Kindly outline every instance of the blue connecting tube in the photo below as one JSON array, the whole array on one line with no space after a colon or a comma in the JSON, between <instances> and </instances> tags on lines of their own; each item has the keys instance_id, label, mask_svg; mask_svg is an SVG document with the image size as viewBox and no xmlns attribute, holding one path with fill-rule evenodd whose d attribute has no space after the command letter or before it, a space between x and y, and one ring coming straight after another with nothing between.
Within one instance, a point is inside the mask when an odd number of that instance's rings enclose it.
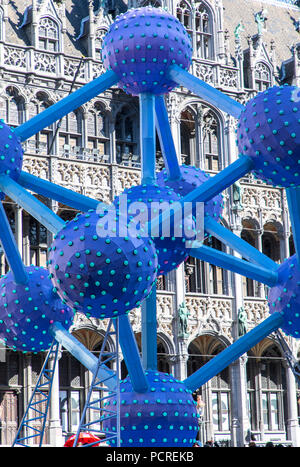
<instances>
[{"instance_id":1,"label":"blue connecting tube","mask_svg":"<svg viewBox=\"0 0 300 467\"><path fill-rule=\"evenodd\" d=\"M185 202L190 202L194 203L199 202L204 202L208 201L228 187L237 180L253 169L253 163L249 157L241 156L241 157L217 174L209 179L180 200L180 202L176 203L176 207L173 209L174 217L180 208L181 210ZM163 225L164 222L168 220L168 212L166 211L159 216L156 216L151 222L151 226L148 226L148 230L153 232L158 231L159 226Z\"/></svg>"},{"instance_id":2,"label":"blue connecting tube","mask_svg":"<svg viewBox=\"0 0 300 467\"><path fill-rule=\"evenodd\" d=\"M97 357L93 355L90 351L65 329L60 322L54 322L49 329L49 333L54 337L56 341L60 344L67 350L80 362L90 371L91 371L94 375L97 369L98 361ZM98 373L99 379L106 379L105 383L110 391L115 391L117 388L117 381L114 372L104 365L101 365Z\"/></svg>"},{"instance_id":3,"label":"blue connecting tube","mask_svg":"<svg viewBox=\"0 0 300 467\"><path fill-rule=\"evenodd\" d=\"M96 200L85 196L65 188L46 180L41 179L33 175L26 172L22 171L18 179L18 183L22 186L36 193L46 197L52 199L79 210L85 212L91 209L96 210L100 203Z\"/></svg>"},{"instance_id":4,"label":"blue connecting tube","mask_svg":"<svg viewBox=\"0 0 300 467\"><path fill-rule=\"evenodd\" d=\"M165 167L167 171L168 177L171 180L181 179L181 173L180 168L172 135L170 125L166 108L163 96L156 96L155 101L156 127L164 160Z\"/></svg>"},{"instance_id":5,"label":"blue connecting tube","mask_svg":"<svg viewBox=\"0 0 300 467\"><path fill-rule=\"evenodd\" d=\"M205 231L212 235L223 243L230 247L234 250L240 254L246 259L251 262L253 262L263 267L273 270L277 269L278 265L271 259L265 255L238 236L233 233L228 229L223 226L212 218L208 216L205 219Z\"/></svg>"},{"instance_id":6,"label":"blue connecting tube","mask_svg":"<svg viewBox=\"0 0 300 467\"><path fill-rule=\"evenodd\" d=\"M223 351L217 355L193 374L184 380L185 385L190 391L195 391L208 381L215 376L263 339L282 326L283 320L283 316L278 312L271 315L265 320L232 344Z\"/></svg>"},{"instance_id":7,"label":"blue connecting tube","mask_svg":"<svg viewBox=\"0 0 300 467\"><path fill-rule=\"evenodd\" d=\"M14 236L12 232L5 212L2 204L0 201L0 240L2 244L5 254L7 260L14 276L15 282L18 284L26 284L28 281L28 276L25 269L20 253L16 244Z\"/></svg>"},{"instance_id":8,"label":"blue connecting tube","mask_svg":"<svg viewBox=\"0 0 300 467\"><path fill-rule=\"evenodd\" d=\"M46 206L37 199L9 177L10 176L4 175L0 175L0 190L10 197L14 201L23 208L50 231L56 234L58 232L64 227L65 224L66 223L55 214Z\"/></svg>"},{"instance_id":9,"label":"blue connecting tube","mask_svg":"<svg viewBox=\"0 0 300 467\"><path fill-rule=\"evenodd\" d=\"M140 105L140 133L141 149L142 171L142 183L147 184L152 184L156 178L156 144L155 121L155 95L148 93L143 93L139 95Z\"/></svg>"},{"instance_id":10,"label":"blue connecting tube","mask_svg":"<svg viewBox=\"0 0 300 467\"><path fill-rule=\"evenodd\" d=\"M135 391L139 393L145 393L148 389L148 383L142 364L139 354L139 352L134 334L127 315L123 315L118 317L119 323L119 341L127 368L131 381L133 387Z\"/></svg>"},{"instance_id":11,"label":"blue connecting tube","mask_svg":"<svg viewBox=\"0 0 300 467\"><path fill-rule=\"evenodd\" d=\"M231 270L231 271L245 276L258 281L272 287L278 282L278 274L277 272L249 262L209 247L205 246L201 246L198 248L192 248L190 251L190 256L203 260L220 267Z\"/></svg>"},{"instance_id":12,"label":"blue connecting tube","mask_svg":"<svg viewBox=\"0 0 300 467\"><path fill-rule=\"evenodd\" d=\"M236 118L239 118L241 113L244 109L244 106L220 91L216 89L200 79L185 71L177 65L171 65L168 71L169 77L178 84L185 87L203 99L211 104Z\"/></svg>"},{"instance_id":13,"label":"blue connecting tube","mask_svg":"<svg viewBox=\"0 0 300 467\"><path fill-rule=\"evenodd\" d=\"M144 369L149 370L157 370L157 337L156 300L156 289L155 284L152 289L151 294L147 298L142 304L141 324L142 330L142 361Z\"/></svg>"},{"instance_id":14,"label":"blue connecting tube","mask_svg":"<svg viewBox=\"0 0 300 467\"><path fill-rule=\"evenodd\" d=\"M63 117L106 90L117 83L119 80L118 76L111 70L106 72L63 99L49 107L39 114L26 122L15 129L15 134L19 137L21 141L24 141Z\"/></svg>"},{"instance_id":15,"label":"blue connecting tube","mask_svg":"<svg viewBox=\"0 0 300 467\"><path fill-rule=\"evenodd\" d=\"M298 265L300 264L300 187L292 187L290 188L286 188L286 194L288 203L289 211L293 234L293 239L294 241Z\"/></svg>"}]
</instances>

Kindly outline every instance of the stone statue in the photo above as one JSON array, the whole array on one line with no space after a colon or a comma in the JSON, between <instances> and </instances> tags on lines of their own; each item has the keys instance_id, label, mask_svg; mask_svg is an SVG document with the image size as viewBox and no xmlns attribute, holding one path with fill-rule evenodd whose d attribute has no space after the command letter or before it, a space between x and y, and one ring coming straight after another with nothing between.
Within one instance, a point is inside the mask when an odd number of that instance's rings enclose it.
<instances>
[{"instance_id":1,"label":"stone statue","mask_svg":"<svg viewBox=\"0 0 300 467\"><path fill-rule=\"evenodd\" d=\"M247 316L243 306L238 309L238 335L239 337L244 335L245 334L246 334L248 328L247 323Z\"/></svg>"},{"instance_id":2,"label":"stone statue","mask_svg":"<svg viewBox=\"0 0 300 467\"><path fill-rule=\"evenodd\" d=\"M235 38L238 40L240 40L240 33L246 30L245 29L245 28L241 21L236 27L234 31Z\"/></svg>"},{"instance_id":3,"label":"stone statue","mask_svg":"<svg viewBox=\"0 0 300 467\"><path fill-rule=\"evenodd\" d=\"M243 209L242 202L242 188L239 182L235 182L234 184L233 182L233 202L236 208L239 209Z\"/></svg>"},{"instance_id":4,"label":"stone statue","mask_svg":"<svg viewBox=\"0 0 300 467\"><path fill-rule=\"evenodd\" d=\"M258 35L262 35L263 29L264 27L265 29L265 24L268 18L267 17L267 13L268 13L267 9L263 8L261 11L255 14L255 22L257 23L258 27Z\"/></svg>"},{"instance_id":5,"label":"stone statue","mask_svg":"<svg viewBox=\"0 0 300 467\"><path fill-rule=\"evenodd\" d=\"M184 338L188 338L189 334L187 330L188 324L188 318L190 314L184 301L179 307L178 312L178 337Z\"/></svg>"}]
</instances>

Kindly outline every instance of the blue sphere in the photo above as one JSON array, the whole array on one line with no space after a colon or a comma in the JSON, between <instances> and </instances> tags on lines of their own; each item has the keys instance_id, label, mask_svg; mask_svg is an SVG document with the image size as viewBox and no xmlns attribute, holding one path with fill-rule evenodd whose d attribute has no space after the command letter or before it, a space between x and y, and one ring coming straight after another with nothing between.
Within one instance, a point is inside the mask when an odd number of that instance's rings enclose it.
<instances>
[{"instance_id":1,"label":"blue sphere","mask_svg":"<svg viewBox=\"0 0 300 467\"><path fill-rule=\"evenodd\" d=\"M120 414L121 436L121 447L191 447L195 441L198 429L198 421L195 401L192 396L192 392L185 387L184 383L176 379L171 375L148 369L146 373L149 384L149 392L143 393L138 393L134 391L129 377L120 382ZM116 425L114 417L103 421L104 431L116 431ZM110 400L105 404L108 409L115 410L116 400Z\"/></svg>"},{"instance_id":2,"label":"blue sphere","mask_svg":"<svg viewBox=\"0 0 300 467\"><path fill-rule=\"evenodd\" d=\"M132 309L139 306L150 293L157 276L157 255L151 238L143 239L139 236L133 237L126 233L127 222L119 216L111 216L94 211L78 215L75 219L69 222L56 236L50 249L48 265L51 279L55 288L62 300L74 310L83 312L88 316L103 319L109 317L115 317L127 313ZM123 227L125 232L119 231Z\"/></svg>"},{"instance_id":3,"label":"blue sphere","mask_svg":"<svg viewBox=\"0 0 300 467\"><path fill-rule=\"evenodd\" d=\"M237 140L239 153L250 157L254 165L253 171L256 177L274 186L283 187L300 186L300 159L299 155L300 133L300 88L293 86L279 86L275 86L256 96L248 102L240 117L237 132Z\"/></svg>"},{"instance_id":4,"label":"blue sphere","mask_svg":"<svg viewBox=\"0 0 300 467\"><path fill-rule=\"evenodd\" d=\"M114 71L120 79L119 86L126 92L132 95L137 95L144 92L148 92L157 95L170 92L177 84L168 77L168 68L175 64L187 70L191 64L192 54L191 38L179 20L162 9L149 6L142 8L132 9L117 17L104 38L102 55L105 67Z\"/></svg>"},{"instance_id":5,"label":"blue sphere","mask_svg":"<svg viewBox=\"0 0 300 467\"><path fill-rule=\"evenodd\" d=\"M9 175L13 180L17 180L20 174L22 168L23 160L23 149L21 145L20 140L14 133L14 128L11 128L1 120L0 123L0 175ZM0 199L4 199L5 195L0 192Z\"/></svg>"},{"instance_id":6,"label":"blue sphere","mask_svg":"<svg viewBox=\"0 0 300 467\"><path fill-rule=\"evenodd\" d=\"M278 283L269 290L268 302L270 313L278 312L282 314L284 321L281 329L288 335L296 338L300 338L300 271L296 255L293 256L284 261L278 268Z\"/></svg>"},{"instance_id":7,"label":"blue sphere","mask_svg":"<svg viewBox=\"0 0 300 467\"><path fill-rule=\"evenodd\" d=\"M12 272L2 277L0 281L0 339L4 341L6 345L14 350L26 352L37 352L46 350L52 345L53 338L48 331L50 326L56 321L60 322L67 331L72 324L74 315L73 311L62 303L58 295L53 291L53 287L47 270L41 267L30 266L25 268L29 279L27 285L16 284Z\"/></svg>"},{"instance_id":8,"label":"blue sphere","mask_svg":"<svg viewBox=\"0 0 300 467\"><path fill-rule=\"evenodd\" d=\"M200 169L193 166L185 165L180 166L181 178L176 180L168 180L168 173L166 169L164 169L157 174L157 183L159 186L171 188L182 197L184 197L198 187L207 181L211 177L207 173ZM223 195L219 194L210 200L204 203L204 216L209 216L219 222L222 218L222 214L224 205L223 200Z\"/></svg>"},{"instance_id":9,"label":"blue sphere","mask_svg":"<svg viewBox=\"0 0 300 467\"><path fill-rule=\"evenodd\" d=\"M124 190L123 193L115 198L114 203L119 210L124 214L128 214L132 228L137 228L141 227L141 235L151 235L157 251L159 267L158 274L163 275L178 267L188 256L189 248L189 241L194 239L196 234L192 216L183 219L183 210L177 215L172 215L172 205L180 201L180 196L170 188L161 187L156 184L150 185L143 184L129 188ZM170 210L170 216L161 228L155 232L149 228L147 232L147 222L149 222L165 211ZM142 222L137 222L141 219Z\"/></svg>"}]
</instances>

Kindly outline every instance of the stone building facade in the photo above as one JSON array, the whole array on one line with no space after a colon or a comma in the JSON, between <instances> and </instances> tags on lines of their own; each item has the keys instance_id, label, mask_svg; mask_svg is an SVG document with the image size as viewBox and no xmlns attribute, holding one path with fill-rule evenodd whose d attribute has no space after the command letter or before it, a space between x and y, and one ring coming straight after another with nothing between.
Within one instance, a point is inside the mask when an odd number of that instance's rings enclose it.
<instances>
[{"instance_id":1,"label":"stone building facade","mask_svg":"<svg viewBox=\"0 0 300 467\"><path fill-rule=\"evenodd\" d=\"M166 8L181 20L191 35L194 51L191 73L244 104L258 92L280 83L300 85L300 8L294 0L106 0L102 1L42 0L0 0L0 117L12 126L17 126L104 72L101 56L102 39L115 16L130 8L150 4ZM242 333L252 328L268 316L267 289L261 284L190 257L184 264L157 283L158 328L158 369L173 374L182 380L231 343ZM126 187L140 183L139 116L138 100L113 87L25 142L24 170L99 200L109 202ZM234 446L245 446L252 435L261 443L272 440L300 445L298 417L298 386L274 334L258 344L245 355L198 390L204 402L201 430L202 441L210 439ZM182 163L194 165L213 175L236 159L235 120L183 88L178 88L165 98L178 156ZM262 183L249 175L224 192L223 225L279 263L295 252L284 191ZM0 354L0 445L11 445L39 373L45 356L13 352L3 347ZM92 376L67 352L62 349L52 394L45 443L54 446L62 445L66 436L76 430ZM51 234L7 197L4 204L25 263L45 266ZM87 348L98 354L107 322L87 318L78 314L71 331ZM66 206L40 198L65 220L73 219L76 212ZM141 310L132 310L130 317L139 346L141 341ZM181 333L178 309L186 310L188 323L186 331ZM217 239L209 238L206 243L213 248L228 251ZM299 351L299 341L286 338L296 357ZM157 171L164 166L157 142ZM9 268L1 250L1 274ZM114 342L109 340L109 350L114 349ZM121 364L122 376L127 369Z\"/></svg>"}]
</instances>

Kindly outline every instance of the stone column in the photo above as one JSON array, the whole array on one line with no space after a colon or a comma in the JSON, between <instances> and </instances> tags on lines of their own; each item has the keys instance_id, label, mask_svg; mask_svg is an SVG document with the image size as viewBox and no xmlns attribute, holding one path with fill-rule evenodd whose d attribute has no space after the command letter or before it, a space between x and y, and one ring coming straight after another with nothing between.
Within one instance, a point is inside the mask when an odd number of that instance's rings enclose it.
<instances>
[{"instance_id":1,"label":"stone column","mask_svg":"<svg viewBox=\"0 0 300 467\"><path fill-rule=\"evenodd\" d=\"M64 443L64 439L62 434L62 430L60 418L59 397L59 360L60 356L59 354L56 366L54 370L52 385L52 389L50 398L49 409L49 444L53 447L62 447ZM53 370L54 366L54 358L49 358L48 364L49 366L49 370Z\"/></svg>"},{"instance_id":2,"label":"stone column","mask_svg":"<svg viewBox=\"0 0 300 467\"><path fill-rule=\"evenodd\" d=\"M231 369L230 373L231 379L231 428L232 446L237 447L244 447L246 435L249 428L249 421L247 411L247 400L246 377L245 367L247 360L246 354L231 364ZM238 321L239 311L244 308L242 276L233 273L233 296L235 297L232 310L233 330L232 335L235 342L239 337L239 330ZM240 237L242 227L239 213L232 211L233 217L233 232ZM233 252L234 256L241 257L237 253Z\"/></svg>"},{"instance_id":3,"label":"stone column","mask_svg":"<svg viewBox=\"0 0 300 467\"><path fill-rule=\"evenodd\" d=\"M286 369L287 393L288 416L287 423L287 433L288 439L292 441L293 447L300 447L300 428L298 422L297 400L296 395L296 384L294 375L291 369L288 366Z\"/></svg>"}]
</instances>

